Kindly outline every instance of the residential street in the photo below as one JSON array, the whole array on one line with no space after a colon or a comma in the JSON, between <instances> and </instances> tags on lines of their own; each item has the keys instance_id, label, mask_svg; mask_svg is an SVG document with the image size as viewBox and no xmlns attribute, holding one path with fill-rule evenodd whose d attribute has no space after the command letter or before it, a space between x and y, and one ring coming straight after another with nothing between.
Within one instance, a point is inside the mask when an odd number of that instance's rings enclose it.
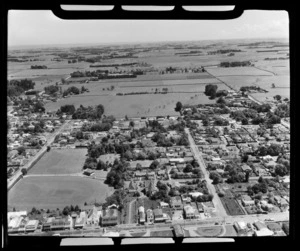
<instances>
[{"instance_id":1,"label":"residential street","mask_svg":"<svg viewBox=\"0 0 300 251\"><path fill-rule=\"evenodd\" d=\"M212 180L209 179L209 174L207 170L203 159L199 150L192 137L188 128L185 128L185 131L188 135L189 140L191 149L196 160L197 160L204 175L204 177L207 182L207 186L210 193L214 196L213 199L213 203L216 209L218 215L221 217L227 216L226 210L225 210L221 201L219 197L216 192L214 185L212 184Z\"/></svg>"}]
</instances>

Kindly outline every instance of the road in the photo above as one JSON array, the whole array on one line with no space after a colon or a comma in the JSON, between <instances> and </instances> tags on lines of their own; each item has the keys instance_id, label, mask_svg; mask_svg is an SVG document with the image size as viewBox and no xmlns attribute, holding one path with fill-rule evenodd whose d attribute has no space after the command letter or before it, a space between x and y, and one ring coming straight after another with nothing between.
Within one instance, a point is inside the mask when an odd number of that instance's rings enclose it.
<instances>
[{"instance_id":1,"label":"road","mask_svg":"<svg viewBox=\"0 0 300 251\"><path fill-rule=\"evenodd\" d=\"M131 224L132 212L131 214L132 210L132 204L136 201L134 200L133 200L129 202L128 205L128 224Z\"/></svg>"},{"instance_id":2,"label":"road","mask_svg":"<svg viewBox=\"0 0 300 251\"><path fill-rule=\"evenodd\" d=\"M46 139L47 143L43 146L37 154L30 159L28 163L27 163L19 170L16 173L9 181L8 179L8 188L11 188L12 184L22 175L21 169L23 168L28 169L32 164L35 161L46 151L48 145L49 145L53 142L55 138L62 130L66 129L70 122L70 120L66 121L64 123L57 131L50 135L46 137Z\"/></svg>"},{"instance_id":3,"label":"road","mask_svg":"<svg viewBox=\"0 0 300 251\"><path fill-rule=\"evenodd\" d=\"M213 203L219 216L223 217L226 216L227 216L226 210L225 210L221 201L219 197L216 192L215 187L212 183L212 181L213 180L209 179L209 174L206 168L206 166L202 157L201 153L200 153L198 148L193 139L188 128L185 128L185 132L187 133L190 144L190 146L196 160L197 160L204 175L204 178L207 182L207 187L209 191L213 196Z\"/></svg>"}]
</instances>

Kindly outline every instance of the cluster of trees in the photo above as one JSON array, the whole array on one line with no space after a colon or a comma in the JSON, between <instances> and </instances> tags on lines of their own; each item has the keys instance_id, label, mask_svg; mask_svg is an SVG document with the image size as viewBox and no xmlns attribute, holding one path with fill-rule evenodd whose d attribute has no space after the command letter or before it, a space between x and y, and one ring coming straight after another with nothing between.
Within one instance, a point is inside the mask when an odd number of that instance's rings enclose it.
<instances>
[{"instance_id":1,"label":"cluster of trees","mask_svg":"<svg viewBox=\"0 0 300 251\"><path fill-rule=\"evenodd\" d=\"M124 181L126 178L125 174L129 163L123 160L119 161L116 158L112 167L110 171L107 175L106 179L104 183L115 188L116 189L122 188L124 184Z\"/></svg>"},{"instance_id":2,"label":"cluster of trees","mask_svg":"<svg viewBox=\"0 0 300 251\"><path fill-rule=\"evenodd\" d=\"M66 113L66 114L70 115L74 114L75 110L76 110L74 105L63 105L65 106L61 106L59 110L58 109L57 114Z\"/></svg>"},{"instance_id":3,"label":"cluster of trees","mask_svg":"<svg viewBox=\"0 0 300 251\"><path fill-rule=\"evenodd\" d=\"M222 62L220 63L220 67L238 67L251 66L251 62L249 61L236 61L232 62Z\"/></svg>"},{"instance_id":4,"label":"cluster of trees","mask_svg":"<svg viewBox=\"0 0 300 251\"><path fill-rule=\"evenodd\" d=\"M31 69L47 69L47 66L45 65L31 65Z\"/></svg>"},{"instance_id":5,"label":"cluster of trees","mask_svg":"<svg viewBox=\"0 0 300 251\"><path fill-rule=\"evenodd\" d=\"M280 118L289 117L290 117L290 106L287 104L281 104L277 106L274 112L274 114L280 117Z\"/></svg>"},{"instance_id":6,"label":"cluster of trees","mask_svg":"<svg viewBox=\"0 0 300 251\"><path fill-rule=\"evenodd\" d=\"M107 197L105 203L102 204L102 208L104 209L111 205L116 204L114 205L118 206L118 210L121 211L124 207L123 202L127 194L126 193L123 189L116 189L113 194Z\"/></svg>"},{"instance_id":7,"label":"cluster of trees","mask_svg":"<svg viewBox=\"0 0 300 251\"><path fill-rule=\"evenodd\" d=\"M262 145L264 146L259 146L259 148L255 151L255 155L258 156L264 156L268 155L273 156L278 156L281 152L283 155L283 147L279 144L275 144L273 143L269 145L271 146Z\"/></svg>"},{"instance_id":8,"label":"cluster of trees","mask_svg":"<svg viewBox=\"0 0 300 251\"><path fill-rule=\"evenodd\" d=\"M91 143L88 147L88 156L92 158L97 158L101 155L112 153L117 153L115 145L112 144L107 142L102 141L101 143L97 144L94 143L94 141L92 141L92 145ZM118 147L117 150L119 150Z\"/></svg>"},{"instance_id":9,"label":"cluster of trees","mask_svg":"<svg viewBox=\"0 0 300 251\"><path fill-rule=\"evenodd\" d=\"M229 124L228 120L224 119L220 117L215 117L214 120L214 125L217 126L228 126Z\"/></svg>"},{"instance_id":10,"label":"cluster of trees","mask_svg":"<svg viewBox=\"0 0 300 251\"><path fill-rule=\"evenodd\" d=\"M210 97L210 99L214 99L216 96L218 87L217 85L209 84L205 86L205 93L204 91L205 95L206 95Z\"/></svg>"},{"instance_id":11,"label":"cluster of trees","mask_svg":"<svg viewBox=\"0 0 300 251\"><path fill-rule=\"evenodd\" d=\"M245 92L253 90L260 92L267 92L267 91L263 89L258 86L252 85L254 86L242 86L240 89L241 92Z\"/></svg>"},{"instance_id":12,"label":"cluster of trees","mask_svg":"<svg viewBox=\"0 0 300 251\"><path fill-rule=\"evenodd\" d=\"M156 185L158 189L159 190L152 195L150 197L151 200L158 200L163 201L167 203L171 202L170 201L170 196L168 195L169 191L169 190L168 186L160 181L158 181Z\"/></svg>"},{"instance_id":13,"label":"cluster of trees","mask_svg":"<svg viewBox=\"0 0 300 251\"><path fill-rule=\"evenodd\" d=\"M63 211L62 212L63 215L65 216L69 215L73 212L79 212L81 211L78 205L75 206L71 205L72 206L68 206L64 207Z\"/></svg>"},{"instance_id":14,"label":"cluster of trees","mask_svg":"<svg viewBox=\"0 0 300 251\"><path fill-rule=\"evenodd\" d=\"M74 86L70 87L68 89L64 90L62 96L63 94L63 97L73 94L77 95L85 91L84 85L83 87L82 85L81 91L79 90L80 89Z\"/></svg>"},{"instance_id":15,"label":"cluster of trees","mask_svg":"<svg viewBox=\"0 0 300 251\"><path fill-rule=\"evenodd\" d=\"M80 107L76 109L72 116L72 119L101 119L102 116L104 112L104 108L103 105L99 104L99 105L93 107L91 106L85 107L81 105L80 106Z\"/></svg>"},{"instance_id":16,"label":"cluster of trees","mask_svg":"<svg viewBox=\"0 0 300 251\"><path fill-rule=\"evenodd\" d=\"M182 103L178 101L176 104L175 111L177 112L181 112L181 111L183 107Z\"/></svg>"},{"instance_id":17,"label":"cluster of trees","mask_svg":"<svg viewBox=\"0 0 300 251\"><path fill-rule=\"evenodd\" d=\"M115 122L115 117L111 115L110 116L106 116L100 121L102 122L87 123L83 124L83 125L81 129L83 131L92 131L97 132L104 131L108 131L112 128L113 124L114 120Z\"/></svg>"},{"instance_id":18,"label":"cluster of trees","mask_svg":"<svg viewBox=\"0 0 300 251\"><path fill-rule=\"evenodd\" d=\"M247 175L242 171L240 169L237 165L237 164L231 161L231 162L226 165L224 169L225 173L224 174L227 178L226 182L229 183L236 183L247 182L249 177L249 172Z\"/></svg>"},{"instance_id":19,"label":"cluster of trees","mask_svg":"<svg viewBox=\"0 0 300 251\"><path fill-rule=\"evenodd\" d=\"M34 88L35 84L32 80L27 79L23 79L21 80L13 80L7 81L7 95L11 97L15 96L19 96L20 95L26 91Z\"/></svg>"},{"instance_id":20,"label":"cluster of trees","mask_svg":"<svg viewBox=\"0 0 300 251\"><path fill-rule=\"evenodd\" d=\"M261 176L258 180L258 183L255 184L251 186L248 186L247 189L248 194L251 196L255 194L262 193L266 193L268 192L269 184L267 183L271 182L275 183L272 181L267 180L269 179L263 179ZM274 186L276 185L274 184L273 184Z\"/></svg>"},{"instance_id":21,"label":"cluster of trees","mask_svg":"<svg viewBox=\"0 0 300 251\"><path fill-rule=\"evenodd\" d=\"M223 54L226 54L232 52L241 52L241 50L233 49L221 49L219 50L214 51L210 51L209 50L208 55Z\"/></svg>"},{"instance_id":22,"label":"cluster of trees","mask_svg":"<svg viewBox=\"0 0 300 251\"><path fill-rule=\"evenodd\" d=\"M52 85L44 87L44 89L45 93L52 96L56 93L60 91L60 90L59 86L55 85Z\"/></svg>"},{"instance_id":23,"label":"cluster of trees","mask_svg":"<svg viewBox=\"0 0 300 251\"><path fill-rule=\"evenodd\" d=\"M213 184L215 184L222 183L223 181L223 179L221 175L216 171L211 171L209 177L209 178L213 180Z\"/></svg>"},{"instance_id":24,"label":"cluster of trees","mask_svg":"<svg viewBox=\"0 0 300 251\"><path fill-rule=\"evenodd\" d=\"M169 138L166 137L165 134L158 132L153 135L152 140L153 141L157 143L157 146L168 147L175 145L181 146L180 145L188 146L189 144L189 142L188 137L186 133L182 133L182 135L178 138L171 137Z\"/></svg>"},{"instance_id":25,"label":"cluster of trees","mask_svg":"<svg viewBox=\"0 0 300 251\"><path fill-rule=\"evenodd\" d=\"M71 59L73 60L68 60L68 64L75 63L77 63L77 60L75 59Z\"/></svg>"}]
</instances>

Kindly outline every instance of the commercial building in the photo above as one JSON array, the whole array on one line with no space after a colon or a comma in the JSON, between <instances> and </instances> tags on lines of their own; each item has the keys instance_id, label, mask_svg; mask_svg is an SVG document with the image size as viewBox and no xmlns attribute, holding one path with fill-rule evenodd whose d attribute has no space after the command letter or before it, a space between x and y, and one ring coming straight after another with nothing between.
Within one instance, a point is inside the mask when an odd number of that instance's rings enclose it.
<instances>
[{"instance_id":1,"label":"commercial building","mask_svg":"<svg viewBox=\"0 0 300 251\"><path fill-rule=\"evenodd\" d=\"M113 226L118 224L118 213L117 209L105 209L107 210L103 210L102 213L100 223L102 227L105 226Z\"/></svg>"}]
</instances>

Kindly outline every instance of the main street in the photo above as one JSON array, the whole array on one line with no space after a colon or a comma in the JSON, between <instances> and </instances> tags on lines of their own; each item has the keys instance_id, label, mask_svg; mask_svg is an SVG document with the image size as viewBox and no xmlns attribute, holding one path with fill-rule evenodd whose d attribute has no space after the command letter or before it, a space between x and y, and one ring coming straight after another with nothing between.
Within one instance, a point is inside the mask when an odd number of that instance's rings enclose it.
<instances>
[{"instance_id":1,"label":"main street","mask_svg":"<svg viewBox=\"0 0 300 251\"><path fill-rule=\"evenodd\" d=\"M204 178L207 182L207 187L209 191L213 196L213 200L212 201L216 209L218 215L222 217L227 216L226 210L225 210L221 201L219 197L216 192L216 190L213 184L211 179L209 179L209 174L206 168L206 166L202 157L201 153L200 153L198 148L193 139L188 128L185 128L185 132L187 133L190 144L191 149L196 160L198 161L200 168L202 171L204 175Z\"/></svg>"},{"instance_id":2,"label":"main street","mask_svg":"<svg viewBox=\"0 0 300 251\"><path fill-rule=\"evenodd\" d=\"M14 183L22 174L21 169L26 168L24 169L28 169L32 164L35 161L46 151L48 145L49 145L54 141L55 137L69 126L70 122L70 120L66 120L58 130L52 134L45 138L47 143L41 148L37 154L30 159L28 163L27 163L19 170L16 173L9 181L8 179L8 188L12 188L11 187Z\"/></svg>"}]
</instances>

